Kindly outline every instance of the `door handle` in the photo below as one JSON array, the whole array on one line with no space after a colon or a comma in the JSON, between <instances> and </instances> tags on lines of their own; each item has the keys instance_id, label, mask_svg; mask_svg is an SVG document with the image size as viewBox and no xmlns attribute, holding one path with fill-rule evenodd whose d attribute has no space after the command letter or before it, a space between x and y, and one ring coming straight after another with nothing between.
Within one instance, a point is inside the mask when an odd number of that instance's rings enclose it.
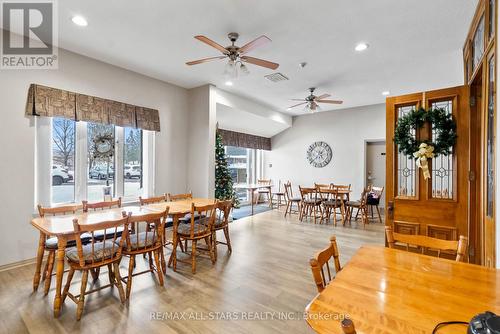
<instances>
[{"instance_id":1,"label":"door handle","mask_svg":"<svg viewBox=\"0 0 500 334\"><path fill-rule=\"evenodd\" d=\"M387 213L388 219L392 220L394 217L394 202L392 201L388 201Z\"/></svg>"}]
</instances>

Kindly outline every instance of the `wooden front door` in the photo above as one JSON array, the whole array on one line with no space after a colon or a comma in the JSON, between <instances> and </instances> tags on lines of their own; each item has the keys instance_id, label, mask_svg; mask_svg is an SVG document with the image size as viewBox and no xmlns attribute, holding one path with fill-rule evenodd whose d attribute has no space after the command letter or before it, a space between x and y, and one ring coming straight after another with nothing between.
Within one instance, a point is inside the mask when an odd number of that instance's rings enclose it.
<instances>
[{"instance_id":1,"label":"wooden front door","mask_svg":"<svg viewBox=\"0 0 500 334\"><path fill-rule=\"evenodd\" d=\"M420 224L419 233L425 234L432 229L439 230L442 225L443 238L452 239L460 235L469 236L469 212L468 207L469 197L470 125L469 90L467 86L450 88L388 98L386 102L387 137L386 148L387 175L386 180L386 205L387 211L386 224L391 225L396 221L416 223ZM397 119L410 111L422 107L427 110L431 108L444 108L452 115L457 125L457 142L452 154L448 156L440 156L428 160L431 177L425 181L422 171L418 169L414 158L405 156L399 153L393 139ZM419 140L431 139L435 136L427 125L411 134ZM455 232L447 227L456 228Z\"/></svg>"}]
</instances>

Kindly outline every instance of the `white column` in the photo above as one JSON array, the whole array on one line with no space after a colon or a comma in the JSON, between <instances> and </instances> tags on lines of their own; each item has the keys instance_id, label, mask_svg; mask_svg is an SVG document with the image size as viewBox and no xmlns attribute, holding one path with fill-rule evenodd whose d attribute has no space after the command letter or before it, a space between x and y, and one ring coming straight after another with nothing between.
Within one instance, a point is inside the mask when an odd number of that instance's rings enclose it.
<instances>
[{"instance_id":1,"label":"white column","mask_svg":"<svg viewBox=\"0 0 500 334\"><path fill-rule=\"evenodd\" d=\"M51 206L52 176L52 151L51 147L52 141L52 125L51 118L47 117L35 117L36 130L35 161L35 183L36 187L35 204L39 204L43 206Z\"/></svg>"},{"instance_id":2,"label":"white column","mask_svg":"<svg viewBox=\"0 0 500 334\"><path fill-rule=\"evenodd\" d=\"M115 196L116 198L120 197L124 197L124 128L115 126L115 151L114 174Z\"/></svg>"},{"instance_id":3,"label":"white column","mask_svg":"<svg viewBox=\"0 0 500 334\"><path fill-rule=\"evenodd\" d=\"M143 155L142 167L143 171L143 186L142 195L146 197L150 197L155 196L155 175L156 171L155 150L155 142L156 132L150 131L143 131L143 145L142 149Z\"/></svg>"},{"instance_id":4,"label":"white column","mask_svg":"<svg viewBox=\"0 0 500 334\"><path fill-rule=\"evenodd\" d=\"M75 173L74 177L75 191L75 202L80 202L87 199L87 178L88 180L87 151L88 147L87 140L87 122L80 121L76 123L76 132L75 155Z\"/></svg>"}]
</instances>

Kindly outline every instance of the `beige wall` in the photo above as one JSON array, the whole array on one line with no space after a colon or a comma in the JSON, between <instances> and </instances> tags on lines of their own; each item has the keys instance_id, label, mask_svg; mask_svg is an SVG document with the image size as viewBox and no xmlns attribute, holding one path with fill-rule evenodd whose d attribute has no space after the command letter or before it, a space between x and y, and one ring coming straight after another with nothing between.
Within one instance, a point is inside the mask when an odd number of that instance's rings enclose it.
<instances>
[{"instance_id":1,"label":"beige wall","mask_svg":"<svg viewBox=\"0 0 500 334\"><path fill-rule=\"evenodd\" d=\"M187 175L186 171L188 146L187 140L188 108L188 90L95 60L62 50L59 51L59 70L4 70L0 71L0 199L0 265L6 264L34 257L38 236L34 228L29 225L34 209L35 182L34 178L35 154L35 128L32 121L24 116L24 110L29 83L36 83L91 95L158 109L160 113L161 132L156 135L156 175L154 184L156 193L186 191Z\"/></svg>"}]
</instances>

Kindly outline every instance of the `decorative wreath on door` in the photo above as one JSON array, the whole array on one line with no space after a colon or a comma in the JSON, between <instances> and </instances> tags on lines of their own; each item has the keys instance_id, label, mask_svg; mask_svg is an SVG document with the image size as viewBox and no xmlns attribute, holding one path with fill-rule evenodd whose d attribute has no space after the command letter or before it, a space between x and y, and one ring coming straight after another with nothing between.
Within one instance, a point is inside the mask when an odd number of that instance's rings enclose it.
<instances>
[{"instance_id":1,"label":"decorative wreath on door","mask_svg":"<svg viewBox=\"0 0 500 334\"><path fill-rule=\"evenodd\" d=\"M430 173L428 168L427 159L442 155L447 155L451 154L457 138L456 128L456 124L451 115L444 108L437 108L426 110L421 108L417 110L414 110L399 118L395 129L394 140L395 144L398 145L398 151L407 156L413 156L417 162L417 166L423 170L424 178L426 179L430 178ZM425 123L429 123L435 135L435 141L429 140L418 141L414 136L416 130L422 128Z\"/></svg>"}]
</instances>

